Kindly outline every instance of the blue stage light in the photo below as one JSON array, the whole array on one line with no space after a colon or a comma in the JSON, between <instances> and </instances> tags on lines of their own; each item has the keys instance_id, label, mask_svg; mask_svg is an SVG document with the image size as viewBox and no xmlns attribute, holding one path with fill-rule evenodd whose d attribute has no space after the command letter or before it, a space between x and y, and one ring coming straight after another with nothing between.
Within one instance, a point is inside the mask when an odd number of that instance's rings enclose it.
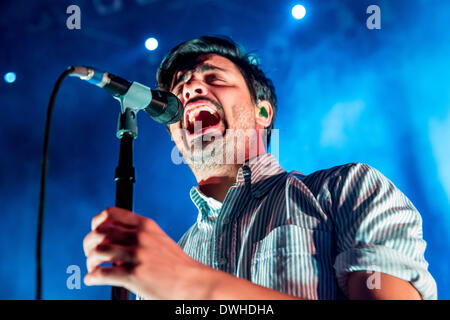
<instances>
[{"instance_id":1,"label":"blue stage light","mask_svg":"<svg viewBox=\"0 0 450 320\"><path fill-rule=\"evenodd\" d=\"M16 74L13 72L9 72L4 75L4 80L8 83L13 83L16 79Z\"/></svg>"},{"instance_id":2,"label":"blue stage light","mask_svg":"<svg viewBox=\"0 0 450 320\"><path fill-rule=\"evenodd\" d=\"M292 14L294 18L298 20L302 19L306 15L306 11L305 7L299 4L297 5L295 5L292 9Z\"/></svg>"},{"instance_id":3,"label":"blue stage light","mask_svg":"<svg viewBox=\"0 0 450 320\"><path fill-rule=\"evenodd\" d=\"M158 40L152 37L150 38L148 38L145 42L145 46L147 50L151 51L155 50L158 46Z\"/></svg>"}]
</instances>

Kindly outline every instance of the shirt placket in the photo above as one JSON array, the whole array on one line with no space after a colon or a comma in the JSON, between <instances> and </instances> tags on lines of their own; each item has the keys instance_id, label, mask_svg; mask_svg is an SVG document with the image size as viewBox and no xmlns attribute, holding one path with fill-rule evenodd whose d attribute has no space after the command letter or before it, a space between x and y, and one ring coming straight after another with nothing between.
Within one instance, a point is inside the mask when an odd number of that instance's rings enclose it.
<instances>
[{"instance_id":1,"label":"shirt placket","mask_svg":"<svg viewBox=\"0 0 450 320\"><path fill-rule=\"evenodd\" d=\"M245 206L249 200L251 195L250 189L251 183L250 170L248 167L244 167L243 172L245 180L245 185L239 186L234 186L230 188L221 211L217 218L216 224L215 235L214 261L216 268L222 271L233 274L236 267L236 248L238 229L240 227L235 225L237 216Z\"/></svg>"}]
</instances>

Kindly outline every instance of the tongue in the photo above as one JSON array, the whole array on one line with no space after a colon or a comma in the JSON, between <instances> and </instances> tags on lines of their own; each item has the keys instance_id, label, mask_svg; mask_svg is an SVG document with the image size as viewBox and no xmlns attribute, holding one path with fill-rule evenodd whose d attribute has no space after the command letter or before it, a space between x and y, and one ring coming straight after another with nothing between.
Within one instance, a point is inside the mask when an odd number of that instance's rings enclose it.
<instances>
[{"instance_id":1,"label":"tongue","mask_svg":"<svg viewBox=\"0 0 450 320\"><path fill-rule=\"evenodd\" d=\"M210 112L206 111L201 111L196 115L195 120L196 122L201 121L201 125L202 129L218 124L219 120L216 116L212 115Z\"/></svg>"}]
</instances>

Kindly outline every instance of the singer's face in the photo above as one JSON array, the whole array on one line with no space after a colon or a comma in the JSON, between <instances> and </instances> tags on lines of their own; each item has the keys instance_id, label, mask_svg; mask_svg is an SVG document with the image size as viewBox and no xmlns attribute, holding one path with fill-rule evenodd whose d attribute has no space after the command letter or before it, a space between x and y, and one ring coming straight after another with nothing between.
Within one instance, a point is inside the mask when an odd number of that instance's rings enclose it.
<instances>
[{"instance_id":1,"label":"singer's face","mask_svg":"<svg viewBox=\"0 0 450 320\"><path fill-rule=\"evenodd\" d=\"M245 80L237 66L229 60L219 55L210 54L202 56L194 62L190 68L176 72L172 81L172 92L179 98L184 107L184 114L182 120L169 126L173 140L186 161L190 163L205 165L227 164L241 162L249 158L250 141L256 138L256 131L255 114L258 110L252 99Z\"/></svg>"}]
</instances>

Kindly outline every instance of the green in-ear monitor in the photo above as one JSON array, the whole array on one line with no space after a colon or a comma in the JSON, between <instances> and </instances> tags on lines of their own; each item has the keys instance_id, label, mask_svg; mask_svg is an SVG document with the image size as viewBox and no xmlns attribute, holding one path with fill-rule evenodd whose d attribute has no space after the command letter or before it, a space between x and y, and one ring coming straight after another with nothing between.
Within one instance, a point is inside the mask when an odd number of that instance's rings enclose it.
<instances>
[{"instance_id":1,"label":"green in-ear monitor","mask_svg":"<svg viewBox=\"0 0 450 320\"><path fill-rule=\"evenodd\" d=\"M262 108L261 106L259 115L264 116L262 117L268 118L268 114L265 108L263 106Z\"/></svg>"}]
</instances>

